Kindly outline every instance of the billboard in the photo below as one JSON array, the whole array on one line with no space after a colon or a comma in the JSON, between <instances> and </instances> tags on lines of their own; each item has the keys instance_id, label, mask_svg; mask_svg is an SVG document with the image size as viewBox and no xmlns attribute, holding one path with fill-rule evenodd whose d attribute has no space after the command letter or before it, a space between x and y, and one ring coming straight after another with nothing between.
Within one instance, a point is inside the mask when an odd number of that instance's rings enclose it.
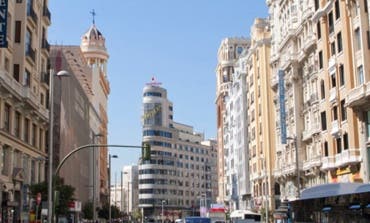
<instances>
[{"instance_id":1,"label":"billboard","mask_svg":"<svg viewBox=\"0 0 370 223\"><path fill-rule=\"evenodd\" d=\"M0 0L0 48L6 48L7 46L7 20L8 4L8 0Z\"/></svg>"},{"instance_id":2,"label":"billboard","mask_svg":"<svg viewBox=\"0 0 370 223\"><path fill-rule=\"evenodd\" d=\"M286 134L286 120L285 101L285 86L284 79L285 73L283 70L279 70L278 73L279 83L278 81L279 97L280 115L280 124L281 142L282 144L286 144L287 137Z\"/></svg>"}]
</instances>

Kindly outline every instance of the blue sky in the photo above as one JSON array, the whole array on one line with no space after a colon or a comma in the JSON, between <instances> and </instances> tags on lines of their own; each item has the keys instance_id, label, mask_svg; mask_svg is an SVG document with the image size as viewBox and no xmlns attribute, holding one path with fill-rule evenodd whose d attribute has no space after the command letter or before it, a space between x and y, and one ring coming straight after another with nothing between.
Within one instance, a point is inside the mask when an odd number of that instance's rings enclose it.
<instances>
[{"instance_id":1,"label":"blue sky","mask_svg":"<svg viewBox=\"0 0 370 223\"><path fill-rule=\"evenodd\" d=\"M109 117L108 138L109 144L141 145L141 114L142 88L150 81L153 76L167 89L169 99L174 103L174 121L182 123L192 125L196 131L205 133L206 138L216 138L216 119L215 96L216 80L215 69L217 62L217 51L221 41L227 37L249 37L251 25L256 17L267 17L268 11L264 0L118 0L114 1L90 0L51 0L49 5L52 16L52 24L49 28L49 40L50 44L73 45L79 45L81 36L92 25L92 17L90 13L93 8L96 12L95 21L96 25L105 37L107 49L110 56L108 64L108 77L110 82L111 92L109 98L108 113ZM136 164L141 152L137 149L129 149L111 148L109 153L118 155L118 159L112 160L112 183L114 183L114 174L119 179L121 168L125 165Z\"/></svg>"}]
</instances>

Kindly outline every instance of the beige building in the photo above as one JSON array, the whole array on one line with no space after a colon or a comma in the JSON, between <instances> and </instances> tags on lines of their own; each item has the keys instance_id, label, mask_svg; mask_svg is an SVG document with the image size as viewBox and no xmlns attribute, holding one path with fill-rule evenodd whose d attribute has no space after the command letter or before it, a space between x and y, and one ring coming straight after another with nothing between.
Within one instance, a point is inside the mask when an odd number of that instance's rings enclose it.
<instances>
[{"instance_id":1,"label":"beige building","mask_svg":"<svg viewBox=\"0 0 370 223\"><path fill-rule=\"evenodd\" d=\"M250 182L252 190L253 206L254 209L266 208L266 204L270 210L275 208L275 199L279 199L278 193L275 195L275 185L273 173L274 160L275 156L275 117L273 100L275 94L271 88L271 77L269 61L270 57L271 36L270 31L269 21L265 19L256 19L251 30L251 46L248 54L246 58L246 87L248 120L249 162Z\"/></svg>"},{"instance_id":2,"label":"beige building","mask_svg":"<svg viewBox=\"0 0 370 223\"><path fill-rule=\"evenodd\" d=\"M272 36L271 66L272 70L272 87L276 93L275 102L277 122L277 135L276 160L274 168L275 178L280 186L281 198L290 200L298 198L301 190L320 184L338 182L369 182L369 158L369 66L364 62L369 60L369 46L368 42L369 24L368 6L364 5L367 1L318 1L279 1L267 1L271 18ZM283 142L281 122L285 117L287 142ZM285 115L282 114L281 91L284 97Z\"/></svg>"},{"instance_id":3,"label":"beige building","mask_svg":"<svg viewBox=\"0 0 370 223\"><path fill-rule=\"evenodd\" d=\"M47 31L50 24L50 14L47 0L37 0L33 1L8 1L7 30L7 48L0 48L0 152L1 156L0 163L0 198L2 203L1 208L1 222L12 221L17 222L23 220L28 217L29 206L25 206L31 202L29 195L29 185L45 181L45 164L48 148L48 132L49 112L48 107L49 73L47 68L49 53L49 45L47 41Z\"/></svg>"}]
</instances>

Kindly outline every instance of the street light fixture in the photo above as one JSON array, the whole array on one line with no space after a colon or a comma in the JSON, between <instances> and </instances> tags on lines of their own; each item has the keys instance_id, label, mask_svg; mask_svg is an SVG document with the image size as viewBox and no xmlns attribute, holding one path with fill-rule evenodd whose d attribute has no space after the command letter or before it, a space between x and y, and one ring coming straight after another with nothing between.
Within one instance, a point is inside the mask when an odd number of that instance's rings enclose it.
<instances>
[{"instance_id":1,"label":"street light fixture","mask_svg":"<svg viewBox=\"0 0 370 223\"><path fill-rule=\"evenodd\" d=\"M109 211L109 223L111 223L111 158L118 158L118 156L117 155L113 155L109 154L109 164L108 162L109 166L108 181L108 186L109 192L108 190L109 195L108 193L109 199L108 198Z\"/></svg>"},{"instance_id":2,"label":"street light fixture","mask_svg":"<svg viewBox=\"0 0 370 223\"><path fill-rule=\"evenodd\" d=\"M54 70L50 68L49 75L50 73L49 82L49 141L48 162L48 223L52 223L53 217L53 163L53 137L54 117L54 78L55 76L59 77L70 76L70 74L66 71L62 70L55 74Z\"/></svg>"},{"instance_id":3,"label":"street light fixture","mask_svg":"<svg viewBox=\"0 0 370 223\"><path fill-rule=\"evenodd\" d=\"M95 223L97 219L96 208L96 172L97 174L96 167L96 152L94 147L93 149L93 186L93 197L92 195L93 202L92 200L93 206L93 222ZM100 133L97 134L93 133L92 142L94 144L96 144L96 139L99 137L104 137L104 135Z\"/></svg>"},{"instance_id":4,"label":"street light fixture","mask_svg":"<svg viewBox=\"0 0 370 223\"><path fill-rule=\"evenodd\" d=\"M161 214L162 212L161 216L162 215L161 217L162 223L164 223L164 205L166 202L167 201L163 200L161 201L162 209Z\"/></svg>"}]
</instances>

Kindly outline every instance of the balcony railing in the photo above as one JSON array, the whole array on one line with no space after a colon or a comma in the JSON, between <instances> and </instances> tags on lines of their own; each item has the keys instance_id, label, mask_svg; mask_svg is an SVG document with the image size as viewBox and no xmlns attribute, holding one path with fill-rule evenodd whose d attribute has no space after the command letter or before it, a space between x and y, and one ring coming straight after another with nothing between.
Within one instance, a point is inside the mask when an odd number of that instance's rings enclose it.
<instances>
[{"instance_id":1,"label":"balcony railing","mask_svg":"<svg viewBox=\"0 0 370 223\"><path fill-rule=\"evenodd\" d=\"M25 53L27 57L29 57L34 63L35 61L35 50L33 50L31 46L28 46Z\"/></svg>"},{"instance_id":2,"label":"balcony railing","mask_svg":"<svg viewBox=\"0 0 370 223\"><path fill-rule=\"evenodd\" d=\"M351 107L359 106L364 105L368 103L368 99L367 99L370 95L370 81L357 87L351 90L347 96L346 101L348 106Z\"/></svg>"},{"instance_id":3,"label":"balcony railing","mask_svg":"<svg viewBox=\"0 0 370 223\"><path fill-rule=\"evenodd\" d=\"M47 6L44 6L43 9L43 17L46 18L50 23L51 19L51 14Z\"/></svg>"},{"instance_id":4,"label":"balcony railing","mask_svg":"<svg viewBox=\"0 0 370 223\"><path fill-rule=\"evenodd\" d=\"M36 26L37 24L37 16L33 8L31 7L28 12L27 15L28 16L30 17L35 24Z\"/></svg>"},{"instance_id":5,"label":"balcony railing","mask_svg":"<svg viewBox=\"0 0 370 223\"><path fill-rule=\"evenodd\" d=\"M345 166L347 165L361 162L360 150L358 149L347 149L338 154L335 155L335 166L338 167Z\"/></svg>"},{"instance_id":6,"label":"balcony railing","mask_svg":"<svg viewBox=\"0 0 370 223\"><path fill-rule=\"evenodd\" d=\"M42 49L47 49L45 50L50 51L50 45L46 39L42 39Z\"/></svg>"},{"instance_id":7,"label":"balcony railing","mask_svg":"<svg viewBox=\"0 0 370 223\"><path fill-rule=\"evenodd\" d=\"M312 168L321 166L322 164L321 160L321 156L317 155L318 156L315 156L303 162L303 170L307 170Z\"/></svg>"},{"instance_id":8,"label":"balcony railing","mask_svg":"<svg viewBox=\"0 0 370 223\"><path fill-rule=\"evenodd\" d=\"M323 171L333 169L335 168L335 157L333 156L328 156L326 157L322 157L322 165L321 170L325 170Z\"/></svg>"},{"instance_id":9,"label":"balcony railing","mask_svg":"<svg viewBox=\"0 0 370 223\"><path fill-rule=\"evenodd\" d=\"M0 80L1 80L7 85L9 89L13 89L19 96L22 96L23 88L23 86L16 80L7 73L0 72Z\"/></svg>"}]
</instances>

